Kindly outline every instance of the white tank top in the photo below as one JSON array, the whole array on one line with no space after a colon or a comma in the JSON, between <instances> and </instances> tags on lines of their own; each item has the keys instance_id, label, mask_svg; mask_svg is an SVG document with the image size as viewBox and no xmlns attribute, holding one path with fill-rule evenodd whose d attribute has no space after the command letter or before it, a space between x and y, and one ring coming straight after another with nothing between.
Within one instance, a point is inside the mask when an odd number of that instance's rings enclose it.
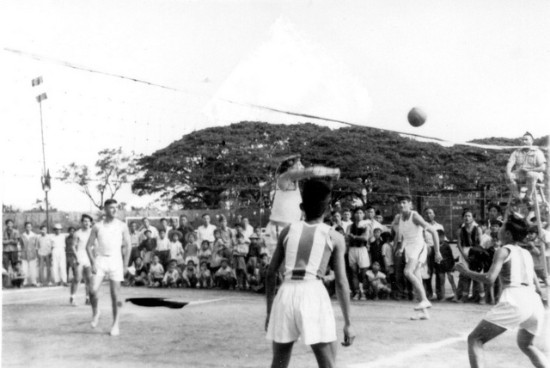
<instances>
[{"instance_id":1,"label":"white tank top","mask_svg":"<svg viewBox=\"0 0 550 368\"><path fill-rule=\"evenodd\" d=\"M86 231L82 230L84 229L80 229L75 232L76 243L75 245L77 257L79 259L83 259L86 257L88 257L86 249L87 244L91 233L91 228Z\"/></svg>"},{"instance_id":2,"label":"white tank top","mask_svg":"<svg viewBox=\"0 0 550 368\"><path fill-rule=\"evenodd\" d=\"M125 223L115 218L112 222L108 223L102 221L96 224L98 245L97 250L97 254L100 256L122 256L121 250L124 237L124 233L128 231Z\"/></svg>"},{"instance_id":3,"label":"white tank top","mask_svg":"<svg viewBox=\"0 0 550 368\"><path fill-rule=\"evenodd\" d=\"M331 227L323 223L311 225L301 221L290 225L287 235L283 241L285 252L285 270L284 272L285 280L315 280L325 275L327 265L333 250L333 245L330 236Z\"/></svg>"},{"instance_id":4,"label":"white tank top","mask_svg":"<svg viewBox=\"0 0 550 368\"><path fill-rule=\"evenodd\" d=\"M296 182L296 188L292 190L281 190L277 185L273 201L270 218L270 221L289 223L297 222L301 220L302 212L299 206L302 201L302 199L298 184Z\"/></svg>"},{"instance_id":5,"label":"white tank top","mask_svg":"<svg viewBox=\"0 0 550 368\"><path fill-rule=\"evenodd\" d=\"M399 233L403 240L403 246L419 246L424 244L423 227L416 225L413 221L413 214L417 212L412 210L409 217L405 222L403 219L403 215L400 215L399 224Z\"/></svg>"},{"instance_id":6,"label":"white tank top","mask_svg":"<svg viewBox=\"0 0 550 368\"><path fill-rule=\"evenodd\" d=\"M503 264L500 274L500 276L503 288L512 287L519 287L521 286L534 287L534 266L531 254L526 250L521 248L521 247L508 244L504 246L510 252Z\"/></svg>"}]
</instances>

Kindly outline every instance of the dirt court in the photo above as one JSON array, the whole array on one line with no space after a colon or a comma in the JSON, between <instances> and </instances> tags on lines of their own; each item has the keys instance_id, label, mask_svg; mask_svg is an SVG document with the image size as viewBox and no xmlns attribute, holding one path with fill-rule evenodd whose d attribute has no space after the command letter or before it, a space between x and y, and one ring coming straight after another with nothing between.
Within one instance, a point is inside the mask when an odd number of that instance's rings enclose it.
<instances>
[{"instance_id":1,"label":"dirt court","mask_svg":"<svg viewBox=\"0 0 550 368\"><path fill-rule=\"evenodd\" d=\"M264 337L265 300L263 296L242 292L211 290L123 288L123 298L157 296L192 302L182 309L140 307L125 302L120 325L121 335L113 338L108 334L112 320L108 285L104 284L101 289L100 304L101 316L99 328L90 328L91 308L85 305L82 287L75 307L68 304L68 288L53 288L12 290L3 291L2 344L2 367L264 367L269 366L271 358L271 345ZM468 367L465 337L490 307L467 304L437 303L431 311L431 321L410 321L413 303L407 302L381 301L353 301L351 311L353 324L357 334L354 345L348 349L339 345L337 361L339 367L359 368L408 367ZM515 332L507 332L486 346L486 367L513 368L530 366L529 360L515 347ZM316 367L315 359L309 348L299 341L294 348L290 367ZM333 305L337 315L338 337L342 340L342 317L335 299ZM537 340L538 347L545 345L544 337ZM550 335L547 328L545 335Z\"/></svg>"}]
</instances>

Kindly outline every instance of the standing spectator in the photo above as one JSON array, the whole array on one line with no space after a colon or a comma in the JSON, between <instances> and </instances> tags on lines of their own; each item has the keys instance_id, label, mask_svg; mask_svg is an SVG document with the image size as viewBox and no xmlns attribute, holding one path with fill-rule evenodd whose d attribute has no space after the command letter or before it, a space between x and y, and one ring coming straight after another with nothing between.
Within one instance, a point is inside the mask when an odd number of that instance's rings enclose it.
<instances>
[{"instance_id":1,"label":"standing spectator","mask_svg":"<svg viewBox=\"0 0 550 368\"><path fill-rule=\"evenodd\" d=\"M451 247L445 236L444 229L437 229L440 245L440 251L443 258L439 264L435 263L434 268L436 275L436 284L439 285L437 289L437 300L441 301L445 299L445 278L447 278L451 286L454 299L458 298L457 293L453 272L455 260Z\"/></svg>"},{"instance_id":2,"label":"standing spectator","mask_svg":"<svg viewBox=\"0 0 550 368\"><path fill-rule=\"evenodd\" d=\"M179 271L177 267L177 260L173 259L169 261L167 270L162 281L162 286L172 288L179 286L182 282L182 278Z\"/></svg>"},{"instance_id":3,"label":"standing spectator","mask_svg":"<svg viewBox=\"0 0 550 368\"><path fill-rule=\"evenodd\" d=\"M142 220L142 226L140 234L140 242L144 242L142 241L145 240L147 231L150 231L151 235L151 238L156 239L159 237L158 229L150 224L150 220L146 217L145 216Z\"/></svg>"},{"instance_id":4,"label":"standing spectator","mask_svg":"<svg viewBox=\"0 0 550 368\"><path fill-rule=\"evenodd\" d=\"M67 278L69 281L70 270L72 270L72 279L75 279L77 270L75 269L78 267L78 263L74 245L75 240L74 235L76 229L71 226L68 229L68 234L65 239L65 246L66 268L66 272Z\"/></svg>"},{"instance_id":5,"label":"standing spectator","mask_svg":"<svg viewBox=\"0 0 550 368\"><path fill-rule=\"evenodd\" d=\"M254 233L254 229L253 226L250 225L249 220L247 217L243 217L242 224L244 231L245 238L249 239L252 234Z\"/></svg>"},{"instance_id":6,"label":"standing spectator","mask_svg":"<svg viewBox=\"0 0 550 368\"><path fill-rule=\"evenodd\" d=\"M180 240L182 243L186 240L189 233L193 233L195 231L193 227L189 224L189 221L186 215L181 215L179 221L179 227L176 229L181 233Z\"/></svg>"},{"instance_id":7,"label":"standing spectator","mask_svg":"<svg viewBox=\"0 0 550 368\"><path fill-rule=\"evenodd\" d=\"M491 226L491 222L495 220L498 220L502 222L502 211L499 205L495 203L492 203L488 205L488 216L487 221L485 225L489 228Z\"/></svg>"},{"instance_id":8,"label":"standing spectator","mask_svg":"<svg viewBox=\"0 0 550 368\"><path fill-rule=\"evenodd\" d=\"M380 269L380 265L378 261L373 261L371 269L366 272L366 275L369 281L369 294L374 300L383 299L387 298L391 291L387 281L386 276Z\"/></svg>"},{"instance_id":9,"label":"standing spectator","mask_svg":"<svg viewBox=\"0 0 550 368\"><path fill-rule=\"evenodd\" d=\"M37 237L38 254L39 266L39 286L46 285L51 285L51 258L52 254L53 242L49 236L47 232L47 226L43 224L40 228L40 233ZM44 275L46 272L46 278Z\"/></svg>"},{"instance_id":10,"label":"standing spectator","mask_svg":"<svg viewBox=\"0 0 550 368\"><path fill-rule=\"evenodd\" d=\"M75 232L73 245L77 261L75 276L72 282L70 290L70 304L76 305L74 298L80 283L84 278L86 294L85 304L90 304L90 293L92 286L92 270L89 256L87 252L87 244L92 231L93 222L93 218L86 214L81 215L81 228ZM97 241L93 246L97 247Z\"/></svg>"},{"instance_id":11,"label":"standing spectator","mask_svg":"<svg viewBox=\"0 0 550 368\"><path fill-rule=\"evenodd\" d=\"M214 282L217 287L224 289L234 289L236 284L237 280L235 273L231 267L229 266L229 262L227 258L222 258L221 260L219 269L216 272L214 276Z\"/></svg>"},{"instance_id":12,"label":"standing spectator","mask_svg":"<svg viewBox=\"0 0 550 368\"><path fill-rule=\"evenodd\" d=\"M184 248L184 254L185 264L188 264L189 260L191 260L196 264L198 264L198 253L199 247L197 243L197 238L194 233L189 233L188 236L186 244Z\"/></svg>"},{"instance_id":13,"label":"standing spectator","mask_svg":"<svg viewBox=\"0 0 550 368\"><path fill-rule=\"evenodd\" d=\"M379 267L382 272L386 272L386 269L384 259L383 248L384 242L381 236L382 232L380 228L374 228L373 234L373 238L370 243L369 249L371 264L378 262Z\"/></svg>"},{"instance_id":14,"label":"standing spectator","mask_svg":"<svg viewBox=\"0 0 550 368\"><path fill-rule=\"evenodd\" d=\"M347 230L347 226L343 223L341 214L337 211L333 211L332 214L332 227L337 231L342 232L340 233L346 234Z\"/></svg>"},{"instance_id":15,"label":"standing spectator","mask_svg":"<svg viewBox=\"0 0 550 368\"><path fill-rule=\"evenodd\" d=\"M26 275L26 279L25 284L33 286L37 286L38 264L38 246L36 234L32 230L32 225L29 221L24 224L25 230L22 234L20 238L21 250L22 270Z\"/></svg>"},{"instance_id":16,"label":"standing spectator","mask_svg":"<svg viewBox=\"0 0 550 368\"><path fill-rule=\"evenodd\" d=\"M499 239L498 235L503 224L503 223L498 217L491 220L489 230L489 235L483 234L485 240L482 240L481 246L487 251L489 261L493 259L496 252L502 245ZM500 280L498 277L492 285L485 285L486 295L486 299L487 303L492 304L496 304L501 290L500 284Z\"/></svg>"},{"instance_id":17,"label":"standing spectator","mask_svg":"<svg viewBox=\"0 0 550 368\"><path fill-rule=\"evenodd\" d=\"M351 218L352 216L351 212L349 209L345 209L342 214L342 226L346 234L349 232L349 228L353 222Z\"/></svg>"},{"instance_id":18,"label":"standing spectator","mask_svg":"<svg viewBox=\"0 0 550 368\"><path fill-rule=\"evenodd\" d=\"M67 286L66 262L65 243L65 236L61 234L62 226L59 224L55 224L53 228L54 229L54 233L52 237L52 274L53 280L55 284L60 285Z\"/></svg>"},{"instance_id":19,"label":"standing spectator","mask_svg":"<svg viewBox=\"0 0 550 368\"><path fill-rule=\"evenodd\" d=\"M473 212L469 209L465 209L462 215L463 219L463 223L457 232L457 246L462 257L468 262L473 259L476 264L476 256L470 254L473 247L480 247L480 242L482 234L481 228L477 224L474 219ZM461 273L458 280L457 294L461 302L467 302L468 300L472 280L463 274ZM481 284L478 282L474 282L473 289L473 299L477 299L479 301L483 300L481 297ZM475 272L480 272L483 267L476 267Z\"/></svg>"},{"instance_id":20,"label":"standing spectator","mask_svg":"<svg viewBox=\"0 0 550 368\"><path fill-rule=\"evenodd\" d=\"M145 237L141 242L139 248L143 255L143 261L147 268L151 263L153 259L154 253L157 248L157 239L153 238L151 229L146 229L144 233Z\"/></svg>"},{"instance_id":21,"label":"standing spectator","mask_svg":"<svg viewBox=\"0 0 550 368\"><path fill-rule=\"evenodd\" d=\"M366 277L366 270L371 264L367 247L368 235L367 223L363 221L364 213L360 207L354 210L354 220L349 229L348 239L349 245L348 255L350 268L351 268L353 289L351 298L353 299L360 300L362 296L365 296L364 292L368 283Z\"/></svg>"},{"instance_id":22,"label":"standing spectator","mask_svg":"<svg viewBox=\"0 0 550 368\"><path fill-rule=\"evenodd\" d=\"M169 240L167 236L167 231L163 228L162 227L159 231L159 237L157 240L157 245L156 252L155 252L159 257L160 263L164 266L162 267L167 267L168 263L170 259Z\"/></svg>"},{"instance_id":23,"label":"standing spectator","mask_svg":"<svg viewBox=\"0 0 550 368\"><path fill-rule=\"evenodd\" d=\"M138 227L136 222L135 221L131 221L129 225L130 237L131 244L130 253L129 266L132 265L137 257L141 257L141 253L139 247L141 241L140 240L140 232L138 231Z\"/></svg>"},{"instance_id":24,"label":"standing spectator","mask_svg":"<svg viewBox=\"0 0 550 368\"><path fill-rule=\"evenodd\" d=\"M256 268L259 261L259 258L261 254L261 245L258 237L256 233L253 233L250 237L250 243L247 258L247 267L250 269L254 269Z\"/></svg>"},{"instance_id":25,"label":"standing spectator","mask_svg":"<svg viewBox=\"0 0 550 368\"><path fill-rule=\"evenodd\" d=\"M212 288L213 282L211 273L209 269L208 270L208 266L207 262L203 261L200 264L199 274L198 279L198 287L205 289L209 289Z\"/></svg>"},{"instance_id":26,"label":"standing spectator","mask_svg":"<svg viewBox=\"0 0 550 368\"><path fill-rule=\"evenodd\" d=\"M216 230L216 226L210 223L211 219L209 215L207 214L203 214L202 217L203 223L202 225L198 227L197 231L198 235L198 243L202 243L203 240L208 240L208 241L213 243L214 241L214 231Z\"/></svg>"},{"instance_id":27,"label":"standing spectator","mask_svg":"<svg viewBox=\"0 0 550 368\"><path fill-rule=\"evenodd\" d=\"M152 287L160 287L162 282L164 278L164 269L162 265L159 261L159 257L155 255L152 259L152 263L150 264L148 276L149 282L149 286Z\"/></svg>"},{"instance_id":28,"label":"standing spectator","mask_svg":"<svg viewBox=\"0 0 550 368\"><path fill-rule=\"evenodd\" d=\"M426 244L428 248L427 261L427 278L423 279L424 286L428 299L434 300L435 298L433 290L432 279L434 274L435 262L434 242L430 233L424 230L424 239ZM431 208L425 208L424 211L424 219L435 231L442 230L444 231L444 227L434 219L436 218L434 210ZM442 294L441 288L443 287L439 284L441 280L436 277L436 293Z\"/></svg>"},{"instance_id":29,"label":"standing spectator","mask_svg":"<svg viewBox=\"0 0 550 368\"><path fill-rule=\"evenodd\" d=\"M3 233L3 268L8 272L11 265L12 269L18 259L18 248L20 240L20 236L18 231L14 228L14 224L13 220L9 219L5 221L6 228Z\"/></svg>"},{"instance_id":30,"label":"standing spectator","mask_svg":"<svg viewBox=\"0 0 550 368\"><path fill-rule=\"evenodd\" d=\"M389 229L385 226L380 223L376 218L376 211L373 206L368 206L365 211L365 220L370 223L371 230L371 234L370 235L369 240L372 240L374 229L378 229L377 228L381 230L381 232L389 231Z\"/></svg>"},{"instance_id":31,"label":"standing spectator","mask_svg":"<svg viewBox=\"0 0 550 368\"><path fill-rule=\"evenodd\" d=\"M246 264L246 257L249 251L249 246L243 233L237 233L236 238L237 243L233 250L233 263L237 278L237 290L244 290L246 287L246 273L247 269Z\"/></svg>"},{"instance_id":32,"label":"standing spectator","mask_svg":"<svg viewBox=\"0 0 550 368\"><path fill-rule=\"evenodd\" d=\"M234 236L234 232L233 229L229 228L227 220L225 216L221 215L220 217L219 224L220 225L218 229L220 234L219 238L221 238L221 239L227 248L232 249L233 245ZM216 241L218 241L216 237L215 236Z\"/></svg>"},{"instance_id":33,"label":"standing spectator","mask_svg":"<svg viewBox=\"0 0 550 368\"><path fill-rule=\"evenodd\" d=\"M161 230L164 230L165 232L166 237L168 238L168 235L173 228L169 225L168 219L164 218L161 218L160 222L159 235Z\"/></svg>"},{"instance_id":34,"label":"standing spectator","mask_svg":"<svg viewBox=\"0 0 550 368\"><path fill-rule=\"evenodd\" d=\"M185 287L192 288L196 288L198 285L198 273L196 268L196 264L192 258L187 261L187 265L182 274L183 286Z\"/></svg>"},{"instance_id":35,"label":"standing spectator","mask_svg":"<svg viewBox=\"0 0 550 368\"><path fill-rule=\"evenodd\" d=\"M392 239L392 232L382 232L381 237L383 243L382 247L383 263L383 268L387 276L388 281L390 284L391 292L391 296L396 299L395 295L396 291L395 285L396 283L396 274L394 264L394 249Z\"/></svg>"},{"instance_id":36,"label":"standing spectator","mask_svg":"<svg viewBox=\"0 0 550 368\"><path fill-rule=\"evenodd\" d=\"M180 241L181 237L181 232L177 231L171 232L169 247L170 257L171 260L176 260L178 267L183 268L185 258L184 257L184 250L182 245Z\"/></svg>"}]
</instances>

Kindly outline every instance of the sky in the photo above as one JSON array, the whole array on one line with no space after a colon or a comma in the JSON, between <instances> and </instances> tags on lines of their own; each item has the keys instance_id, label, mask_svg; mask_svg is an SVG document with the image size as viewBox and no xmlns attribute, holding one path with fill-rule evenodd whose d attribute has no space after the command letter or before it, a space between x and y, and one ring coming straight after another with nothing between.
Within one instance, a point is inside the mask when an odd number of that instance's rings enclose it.
<instances>
[{"instance_id":1,"label":"sky","mask_svg":"<svg viewBox=\"0 0 550 368\"><path fill-rule=\"evenodd\" d=\"M518 137L528 130L537 137L549 133L550 69L550 3L546 1L410 1L400 0L370 1L247 1L122 0L118 1L4 0L0 5L0 79L2 134L2 202L26 209L43 196L39 180L43 168L39 108L34 96L46 91L49 98L42 103L46 161L54 178L63 167L71 162L93 165L100 149L122 147L127 153L151 154L194 130L246 120L259 120L274 123L300 123L308 120L249 106L257 105L460 142L482 137ZM73 186L55 180L50 195L52 204L60 210L93 210L90 201ZM405 116L412 106L420 106L429 117L421 128L409 127ZM172 88L168 89L66 67L63 62L103 72L125 76ZM119 199L137 206L145 206L152 198L138 198L126 187ZM42 75L44 84L31 88L31 80ZM333 129L343 125L331 123Z\"/></svg>"}]
</instances>

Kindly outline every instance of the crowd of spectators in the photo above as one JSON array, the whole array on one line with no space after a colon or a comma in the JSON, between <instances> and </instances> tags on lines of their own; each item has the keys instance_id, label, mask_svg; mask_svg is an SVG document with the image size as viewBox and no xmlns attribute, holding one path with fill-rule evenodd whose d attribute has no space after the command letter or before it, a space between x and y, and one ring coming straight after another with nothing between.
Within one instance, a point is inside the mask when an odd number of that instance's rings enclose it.
<instances>
[{"instance_id":1,"label":"crowd of spectators","mask_svg":"<svg viewBox=\"0 0 550 368\"><path fill-rule=\"evenodd\" d=\"M175 218L162 218L158 227L153 226L147 217L128 223L131 242L128 269L125 284L130 287L201 288L247 290L262 293L265 289L265 278L271 255L268 243L275 241L266 236L259 227L253 228L247 218L239 218L231 227L223 214L217 217L214 224L208 214L203 214L201 226L193 227L185 215ZM390 224L383 224L382 216L371 206L333 213L324 220L345 236L348 248L346 263L353 299L375 299L413 300L413 289L404 274L405 254ZM438 265L434 260L433 239L426 233L427 261L422 270L427 297L433 300L450 300L458 302L496 303L499 291L498 282L489 288L460 275L456 281L453 267L456 262L467 262L474 271L487 271L496 248L501 246L497 236L502 220L499 206L490 205L488 220L476 223L473 211L464 210L462 223L456 232L457 247L449 245L443 226L436 221L436 214L429 207L422 212L426 220L438 232L443 260ZM69 246L75 229L70 227L67 235L61 233L61 225L55 225L51 235L43 225L38 234L33 232L31 222L24 223L24 230L20 235L12 220L6 220L3 238L3 282L16 287L27 286L66 285L74 248ZM548 236L540 236L534 226L524 244L533 257L537 274L545 283L544 270L545 255L540 246ZM334 273L329 265L323 281L330 295L334 295ZM451 295L447 294L446 282L450 284Z\"/></svg>"}]
</instances>

